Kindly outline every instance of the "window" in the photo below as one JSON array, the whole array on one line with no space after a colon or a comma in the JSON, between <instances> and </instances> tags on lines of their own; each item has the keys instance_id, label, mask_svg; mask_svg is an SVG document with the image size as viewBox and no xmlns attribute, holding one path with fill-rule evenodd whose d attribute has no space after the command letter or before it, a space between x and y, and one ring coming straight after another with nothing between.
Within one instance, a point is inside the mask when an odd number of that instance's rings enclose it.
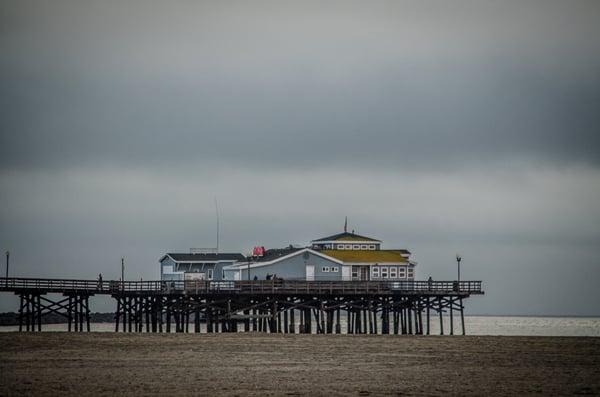
<instances>
[{"instance_id":1,"label":"window","mask_svg":"<svg viewBox=\"0 0 600 397\"><path fill-rule=\"evenodd\" d=\"M330 270L330 268L328 267L323 267L322 270L322 272L329 272Z\"/></svg>"},{"instance_id":2,"label":"window","mask_svg":"<svg viewBox=\"0 0 600 397\"><path fill-rule=\"evenodd\" d=\"M343 250L344 249L344 245L340 244L338 244L337 247L339 250Z\"/></svg>"},{"instance_id":3,"label":"window","mask_svg":"<svg viewBox=\"0 0 600 397\"><path fill-rule=\"evenodd\" d=\"M361 249L363 250L367 250L368 248L368 246L366 245L361 245Z\"/></svg>"},{"instance_id":4,"label":"window","mask_svg":"<svg viewBox=\"0 0 600 397\"><path fill-rule=\"evenodd\" d=\"M207 276L208 280L212 280L213 278L213 269L208 269L207 272Z\"/></svg>"},{"instance_id":5,"label":"window","mask_svg":"<svg viewBox=\"0 0 600 397\"><path fill-rule=\"evenodd\" d=\"M388 278L388 268L386 267L381 267L381 278L385 279Z\"/></svg>"},{"instance_id":6,"label":"window","mask_svg":"<svg viewBox=\"0 0 600 397\"><path fill-rule=\"evenodd\" d=\"M358 267L356 266L352 266L352 278L354 279L358 279Z\"/></svg>"},{"instance_id":7,"label":"window","mask_svg":"<svg viewBox=\"0 0 600 397\"><path fill-rule=\"evenodd\" d=\"M348 244L344 246L344 249L352 249L352 245Z\"/></svg>"},{"instance_id":8,"label":"window","mask_svg":"<svg viewBox=\"0 0 600 397\"><path fill-rule=\"evenodd\" d=\"M375 245L369 245L369 249L371 250L375 250Z\"/></svg>"},{"instance_id":9,"label":"window","mask_svg":"<svg viewBox=\"0 0 600 397\"><path fill-rule=\"evenodd\" d=\"M408 278L414 278L414 268L408 268Z\"/></svg>"},{"instance_id":10,"label":"window","mask_svg":"<svg viewBox=\"0 0 600 397\"><path fill-rule=\"evenodd\" d=\"M379 267L375 266L372 269L372 277L375 278L379 278Z\"/></svg>"},{"instance_id":11,"label":"window","mask_svg":"<svg viewBox=\"0 0 600 397\"><path fill-rule=\"evenodd\" d=\"M389 268L390 278L397 278L397 267L395 266L393 266Z\"/></svg>"},{"instance_id":12,"label":"window","mask_svg":"<svg viewBox=\"0 0 600 397\"><path fill-rule=\"evenodd\" d=\"M337 266L333 266L332 268L331 266L331 272L339 272L339 268Z\"/></svg>"},{"instance_id":13,"label":"window","mask_svg":"<svg viewBox=\"0 0 600 397\"><path fill-rule=\"evenodd\" d=\"M405 266L401 266L400 268L399 266L399 278L406 278L406 268Z\"/></svg>"},{"instance_id":14,"label":"window","mask_svg":"<svg viewBox=\"0 0 600 397\"><path fill-rule=\"evenodd\" d=\"M360 245L353 245L353 249L355 250L359 250L360 249Z\"/></svg>"}]
</instances>

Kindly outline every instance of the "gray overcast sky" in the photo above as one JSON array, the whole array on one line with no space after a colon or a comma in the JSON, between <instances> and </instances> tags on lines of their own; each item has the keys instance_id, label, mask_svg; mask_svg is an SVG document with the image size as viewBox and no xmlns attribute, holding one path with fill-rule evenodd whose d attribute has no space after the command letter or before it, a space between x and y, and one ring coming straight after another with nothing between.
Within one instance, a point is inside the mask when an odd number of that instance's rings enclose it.
<instances>
[{"instance_id":1,"label":"gray overcast sky","mask_svg":"<svg viewBox=\"0 0 600 397\"><path fill-rule=\"evenodd\" d=\"M478 313L599 315L600 245L600 7L599 1L454 1L292 2L0 1L0 245L12 251L11 275L94 278L101 271L106 279L118 277L120 256L126 256L129 278L158 278L158 259L163 252L215 245L214 197L218 198L222 213L221 244L228 250L245 252L256 244L274 247L299 243L340 231L346 214L351 228L383 240L389 248L409 248L416 256L419 278L448 279L455 276L454 253L463 254L463 277L484 280L487 296L470 301L469 311ZM14 300L5 294L0 303L0 311L15 310Z\"/></svg>"}]
</instances>

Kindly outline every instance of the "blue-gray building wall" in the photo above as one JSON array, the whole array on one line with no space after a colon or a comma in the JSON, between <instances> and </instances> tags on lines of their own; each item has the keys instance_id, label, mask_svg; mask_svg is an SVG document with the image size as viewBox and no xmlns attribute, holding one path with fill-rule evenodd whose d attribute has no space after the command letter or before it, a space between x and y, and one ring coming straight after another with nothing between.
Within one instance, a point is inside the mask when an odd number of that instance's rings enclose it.
<instances>
[{"instance_id":1,"label":"blue-gray building wall","mask_svg":"<svg viewBox=\"0 0 600 397\"><path fill-rule=\"evenodd\" d=\"M185 275L181 274L169 273L165 273L165 267L171 266L174 273L177 271L177 265L175 261L167 255L160 263L161 280L167 280L172 281L183 280Z\"/></svg>"},{"instance_id":2,"label":"blue-gray building wall","mask_svg":"<svg viewBox=\"0 0 600 397\"><path fill-rule=\"evenodd\" d=\"M250 277L248 277L248 267L243 265L239 267L241 274L241 280L253 280L255 276L260 280L265 280L268 275L275 275L280 278L288 280L306 280L306 265L314 265L314 281L342 281L342 266L341 264L314 254L309 252L295 255L268 265L254 267L250 266ZM233 280L234 276L235 270L226 271L226 280ZM325 266L331 270L327 272L322 271ZM331 272L332 267L336 267L338 272Z\"/></svg>"},{"instance_id":3,"label":"blue-gray building wall","mask_svg":"<svg viewBox=\"0 0 600 397\"><path fill-rule=\"evenodd\" d=\"M206 280L208 280L208 271L210 268L213 272L212 280L217 281L223 280L222 274L223 272L223 267L231 265L236 262L232 261L213 263L178 263L168 256L160 262L161 276L161 280L185 280L185 273L189 272L193 273L198 272L204 272L206 275ZM165 267L172 266L173 273L165 273Z\"/></svg>"}]
</instances>

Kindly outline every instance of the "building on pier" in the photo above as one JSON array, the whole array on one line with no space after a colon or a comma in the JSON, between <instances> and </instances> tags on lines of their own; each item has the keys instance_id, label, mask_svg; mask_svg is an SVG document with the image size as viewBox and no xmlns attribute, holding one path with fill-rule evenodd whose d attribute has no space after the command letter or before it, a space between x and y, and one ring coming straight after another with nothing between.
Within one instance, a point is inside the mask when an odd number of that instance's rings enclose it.
<instances>
[{"instance_id":1,"label":"building on pier","mask_svg":"<svg viewBox=\"0 0 600 397\"><path fill-rule=\"evenodd\" d=\"M223 267L224 280L248 280L255 279L263 280L273 275L288 280L325 281L414 280L416 262L410 260L411 253L406 249L388 250L381 248L382 241L348 232L344 232L335 235L313 240L309 247L299 248L291 246L281 249L258 250L259 255L249 257L245 260Z\"/></svg>"},{"instance_id":2,"label":"building on pier","mask_svg":"<svg viewBox=\"0 0 600 397\"><path fill-rule=\"evenodd\" d=\"M224 267L225 280L264 280L273 276L287 280L328 281L337 281L350 280L350 266L344 266L344 262L309 248L299 248L290 247L282 249L271 249L265 250L264 255L257 257L249 257L245 263L239 263Z\"/></svg>"},{"instance_id":3,"label":"building on pier","mask_svg":"<svg viewBox=\"0 0 600 397\"><path fill-rule=\"evenodd\" d=\"M381 249L382 241L374 238L359 235L352 232L345 231L341 233L311 241L311 247L324 255L341 261L351 269L350 280L359 281L379 280L383 281L390 280L414 280L416 262L410 260L411 253L405 249Z\"/></svg>"},{"instance_id":4,"label":"building on pier","mask_svg":"<svg viewBox=\"0 0 600 397\"><path fill-rule=\"evenodd\" d=\"M190 253L166 253L160 260L161 280L177 281L184 280L196 280L219 281L224 279L223 274L223 268L230 265L240 262L245 262L246 258L240 253L193 252L192 252Z\"/></svg>"}]
</instances>

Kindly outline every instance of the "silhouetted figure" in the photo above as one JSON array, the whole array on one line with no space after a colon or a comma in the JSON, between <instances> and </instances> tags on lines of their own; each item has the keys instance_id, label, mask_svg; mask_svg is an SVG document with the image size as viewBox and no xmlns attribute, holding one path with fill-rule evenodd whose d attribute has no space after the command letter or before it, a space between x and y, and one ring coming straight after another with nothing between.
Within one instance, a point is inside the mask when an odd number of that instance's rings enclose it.
<instances>
[{"instance_id":1,"label":"silhouetted figure","mask_svg":"<svg viewBox=\"0 0 600 397\"><path fill-rule=\"evenodd\" d=\"M101 272L98 276L98 289L102 290L103 288L103 280Z\"/></svg>"}]
</instances>

